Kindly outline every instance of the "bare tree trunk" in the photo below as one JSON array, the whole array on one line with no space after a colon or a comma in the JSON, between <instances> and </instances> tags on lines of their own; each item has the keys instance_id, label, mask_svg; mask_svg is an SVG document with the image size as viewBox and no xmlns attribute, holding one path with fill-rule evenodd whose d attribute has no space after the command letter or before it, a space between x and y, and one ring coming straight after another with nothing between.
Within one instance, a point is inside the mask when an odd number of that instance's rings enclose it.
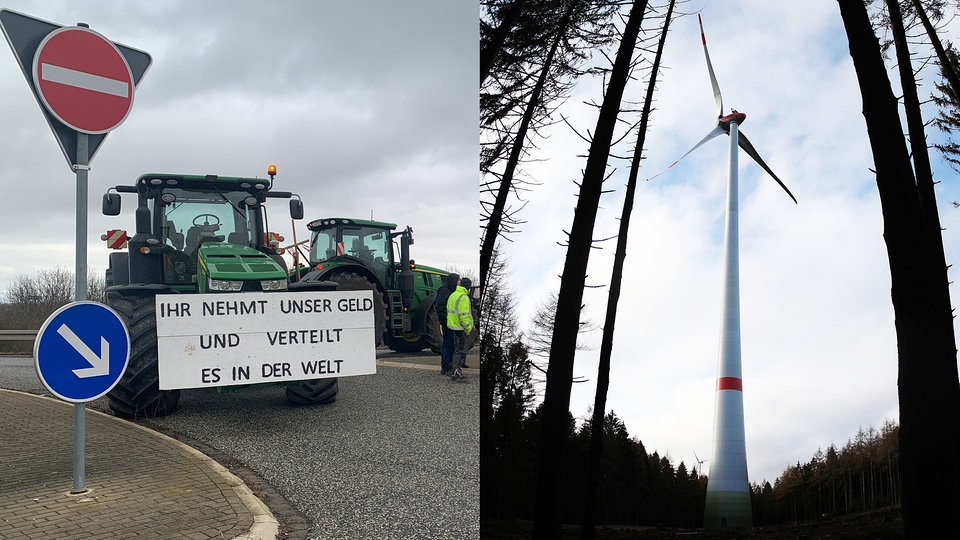
<instances>
[{"instance_id":1,"label":"bare tree trunk","mask_svg":"<svg viewBox=\"0 0 960 540\"><path fill-rule=\"evenodd\" d=\"M946 344L952 347L955 365L956 352L953 313L949 291L949 281L942 237L942 230L937 207L932 168L929 156L916 81L912 67L911 57L899 4L896 0L885 0L887 4L897 57L907 123L923 226L929 236L928 240L932 258L930 271L936 274L938 286L941 290L938 294L940 323Z\"/></svg>"},{"instance_id":2,"label":"bare tree trunk","mask_svg":"<svg viewBox=\"0 0 960 540\"><path fill-rule=\"evenodd\" d=\"M596 391L591 426L591 441L584 507L582 534L583 540L593 540L595 533L595 516L603 450L605 410L610 376L610 366L617 309L621 290L623 269L626 253L626 243L642 154L660 62L675 2L671 0L667 12L651 71L644 101L640 124L625 195L618 236L601 344Z\"/></svg>"},{"instance_id":3,"label":"bare tree trunk","mask_svg":"<svg viewBox=\"0 0 960 540\"><path fill-rule=\"evenodd\" d=\"M561 499L561 480L563 476L563 455L577 338L588 260L592 244L592 236L606 172L606 168L623 92L629 77L632 59L647 2L643 0L634 0L610 76L606 94L602 103L589 153L571 230L558 298L542 414L542 420L534 529L534 538L538 540L553 540L560 537L561 521L559 511Z\"/></svg>"},{"instance_id":4,"label":"bare tree trunk","mask_svg":"<svg viewBox=\"0 0 960 540\"><path fill-rule=\"evenodd\" d=\"M863 101L863 110L873 155L884 221L884 233L891 273L892 297L898 346L901 467L902 471L904 531L907 538L933 538L941 531L954 527L954 514L960 506L960 475L956 468L960 442L957 420L951 413L960 409L955 343L951 342L943 328L941 307L948 298L942 278L943 267L936 264L934 242L924 221L924 213L899 120L897 100L891 88L878 43L862 0L838 0Z\"/></svg>"},{"instance_id":5,"label":"bare tree trunk","mask_svg":"<svg viewBox=\"0 0 960 540\"><path fill-rule=\"evenodd\" d=\"M485 230L480 252L480 285L486 285L488 276L490 264L497 237L499 236L507 199L511 190L514 175L524 147L528 130L536 109L542 105L541 98L555 56L570 20L570 16L575 4L571 1L558 27L551 47L546 57L539 77L530 97L518 128L508 161L502 174L499 187Z\"/></svg>"}]
</instances>

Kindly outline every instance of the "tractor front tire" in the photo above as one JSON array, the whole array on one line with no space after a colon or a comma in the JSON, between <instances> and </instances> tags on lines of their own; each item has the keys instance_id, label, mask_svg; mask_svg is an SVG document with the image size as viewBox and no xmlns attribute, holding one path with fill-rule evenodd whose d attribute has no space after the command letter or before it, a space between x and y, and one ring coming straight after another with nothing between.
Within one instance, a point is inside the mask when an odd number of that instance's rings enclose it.
<instances>
[{"instance_id":1,"label":"tractor front tire","mask_svg":"<svg viewBox=\"0 0 960 540\"><path fill-rule=\"evenodd\" d=\"M159 390L157 337L156 330L155 295L136 295L111 292L107 296L107 304L117 312L123 320L128 330L130 339L130 354L127 368L116 385L107 395L110 409L119 417L128 418L162 416L176 411L180 396L180 390Z\"/></svg>"},{"instance_id":2,"label":"tractor front tire","mask_svg":"<svg viewBox=\"0 0 960 540\"><path fill-rule=\"evenodd\" d=\"M329 404L336 401L338 392L338 378L326 378L300 382L286 387L286 397L292 404L299 405Z\"/></svg>"}]
</instances>

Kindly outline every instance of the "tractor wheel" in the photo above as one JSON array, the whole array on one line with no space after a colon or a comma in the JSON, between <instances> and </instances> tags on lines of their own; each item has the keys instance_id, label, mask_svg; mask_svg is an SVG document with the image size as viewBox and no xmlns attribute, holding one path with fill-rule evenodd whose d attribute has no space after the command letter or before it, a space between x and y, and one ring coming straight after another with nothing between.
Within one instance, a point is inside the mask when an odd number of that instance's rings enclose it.
<instances>
[{"instance_id":1,"label":"tractor wheel","mask_svg":"<svg viewBox=\"0 0 960 540\"><path fill-rule=\"evenodd\" d=\"M375 345L380 346L383 342L386 325L387 311L386 304L382 294L378 289L376 285L364 277L352 272L340 272L325 279L339 283L338 291L344 291L369 290L373 292Z\"/></svg>"},{"instance_id":2,"label":"tractor wheel","mask_svg":"<svg viewBox=\"0 0 960 540\"><path fill-rule=\"evenodd\" d=\"M328 404L336 401L338 390L338 378L325 378L299 382L286 387L286 397L292 404L301 405Z\"/></svg>"},{"instance_id":3,"label":"tractor wheel","mask_svg":"<svg viewBox=\"0 0 960 540\"><path fill-rule=\"evenodd\" d=\"M410 332L406 333L401 337L393 337L389 331L384 337L385 342L390 349L396 352L407 353L415 353L427 348L432 348L432 344L431 339L436 340L436 336L431 336L431 326L433 329L433 333L439 335L439 324L437 320L437 316L432 304L429 306L422 304L420 309L428 309L424 323L425 329L423 334L419 334ZM442 343L442 339L436 343ZM437 351L439 351L439 345L437 345Z\"/></svg>"},{"instance_id":4,"label":"tractor wheel","mask_svg":"<svg viewBox=\"0 0 960 540\"><path fill-rule=\"evenodd\" d=\"M440 355L443 341L443 337L439 320L439 316L432 305L430 311L427 315L425 323L425 332L424 337L431 351Z\"/></svg>"},{"instance_id":5,"label":"tractor wheel","mask_svg":"<svg viewBox=\"0 0 960 540\"><path fill-rule=\"evenodd\" d=\"M401 337L394 337L388 333L384 338L384 342L392 351L406 353L418 352L424 349L427 345L425 341L424 336L412 333L407 333Z\"/></svg>"},{"instance_id":6,"label":"tractor wheel","mask_svg":"<svg viewBox=\"0 0 960 540\"><path fill-rule=\"evenodd\" d=\"M385 338L385 342L391 350L398 352L417 352L428 348L433 352L439 354L442 346L443 339L440 327L438 314L434 308L434 303L429 305L421 304L421 309L427 309L424 324L424 334L407 333L403 337L399 338L392 337L388 332Z\"/></svg>"},{"instance_id":7,"label":"tractor wheel","mask_svg":"<svg viewBox=\"0 0 960 540\"><path fill-rule=\"evenodd\" d=\"M159 390L158 355L156 329L155 295L124 295L117 293L108 293L106 303L120 315L127 327L130 337L130 355L127 368L116 385L107 395L110 409L118 416L126 418L160 416L172 413L177 409L181 390Z\"/></svg>"}]
</instances>

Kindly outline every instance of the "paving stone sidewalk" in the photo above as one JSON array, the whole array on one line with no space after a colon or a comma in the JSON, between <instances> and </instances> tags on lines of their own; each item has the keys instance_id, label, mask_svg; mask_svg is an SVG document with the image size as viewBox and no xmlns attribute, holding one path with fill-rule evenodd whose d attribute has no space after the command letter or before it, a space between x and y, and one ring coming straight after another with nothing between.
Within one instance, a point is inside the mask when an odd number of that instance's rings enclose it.
<instances>
[{"instance_id":1,"label":"paving stone sidewalk","mask_svg":"<svg viewBox=\"0 0 960 540\"><path fill-rule=\"evenodd\" d=\"M73 495L73 404L20 392L0 390L0 539L107 539L130 538L186 539L275 538L277 525L268 509L253 496L242 482L208 457L175 440L142 427L86 408L86 440L85 479L86 494Z\"/></svg>"}]
</instances>

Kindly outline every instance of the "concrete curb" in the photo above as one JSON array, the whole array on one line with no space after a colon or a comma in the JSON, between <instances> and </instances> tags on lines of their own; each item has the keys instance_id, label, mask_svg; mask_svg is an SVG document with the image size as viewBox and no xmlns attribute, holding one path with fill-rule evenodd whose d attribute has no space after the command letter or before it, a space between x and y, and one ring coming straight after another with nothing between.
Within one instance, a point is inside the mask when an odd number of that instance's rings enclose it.
<instances>
[{"instance_id":1,"label":"concrete curb","mask_svg":"<svg viewBox=\"0 0 960 540\"><path fill-rule=\"evenodd\" d=\"M253 515L254 523L247 533L236 536L233 540L275 540L279 534L279 523L268 507L250 490L242 480L222 465L193 447L157 431L131 422L126 422L137 428L151 433L159 438L173 442L205 463L215 472L229 482L235 493ZM127 421L120 419L116 419L123 422ZM111 415L105 415L115 419Z\"/></svg>"}]
</instances>

